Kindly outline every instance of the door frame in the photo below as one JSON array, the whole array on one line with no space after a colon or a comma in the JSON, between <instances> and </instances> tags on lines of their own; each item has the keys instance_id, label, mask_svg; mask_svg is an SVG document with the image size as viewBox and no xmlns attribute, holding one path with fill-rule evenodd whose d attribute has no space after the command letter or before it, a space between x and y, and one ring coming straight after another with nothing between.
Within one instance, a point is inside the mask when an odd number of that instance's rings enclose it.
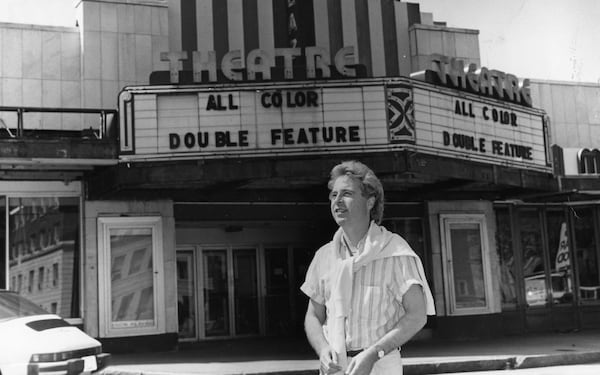
<instances>
[{"instance_id":1,"label":"door frame","mask_svg":"<svg viewBox=\"0 0 600 375\"><path fill-rule=\"evenodd\" d=\"M491 313L492 309L492 298L494 297L490 262L487 220L485 214L466 214L459 213L455 214L440 214L439 218L442 260L442 265L444 277L444 292L448 314L451 316L481 314ZM456 291L454 286L453 257L452 253L450 228L452 224L477 224L479 229L481 251L481 257L485 297L485 306L480 307L460 308L456 307Z\"/></svg>"},{"instance_id":2,"label":"door frame","mask_svg":"<svg viewBox=\"0 0 600 375\"><path fill-rule=\"evenodd\" d=\"M196 316L195 329L195 338L178 339L183 342L188 341L211 340L246 337L250 337L262 335L264 331L264 307L262 302L263 296L264 262L264 253L261 246L254 244L228 244L178 245L176 249L177 253L181 251L192 251L192 258L194 273L194 289ZM219 336L207 336L205 328L206 317L205 312L204 283L204 251L209 251L212 250L224 250L226 255L228 303L228 322L230 329L230 334ZM235 293L233 275L234 271L233 260L233 249L246 249L251 252L253 248L256 259L256 265L258 305L258 334L246 334L240 335L236 334L235 319Z\"/></svg>"},{"instance_id":3,"label":"door frame","mask_svg":"<svg viewBox=\"0 0 600 375\"><path fill-rule=\"evenodd\" d=\"M179 337L177 341L184 342L194 342L199 340L199 322L204 320L204 316L200 317L200 314L204 315L204 310L199 308L199 292L197 279L198 275L197 262L197 252L195 246L178 246L176 249L176 263L178 260L178 256L182 253L189 253L191 260L191 269L193 273L192 292L194 299L193 307L195 311L194 326L194 336L185 338ZM179 296L178 282L178 278L176 281L177 292ZM176 279L178 276L176 270ZM179 311L176 312L179 316ZM178 331L179 333L179 326Z\"/></svg>"},{"instance_id":4,"label":"door frame","mask_svg":"<svg viewBox=\"0 0 600 375\"><path fill-rule=\"evenodd\" d=\"M196 318L195 325L195 338L180 338L179 342L192 342L196 341L261 336L268 334L266 321L267 317L267 308L265 298L267 294L267 277L265 249L279 248L286 253L287 260L288 286L290 309L290 318L293 322L290 326L290 334L293 334L294 324L303 317L297 315L296 310L297 306L295 288L298 278L303 278L305 275L297 275L294 265L294 251L306 248L302 243L212 243L208 244L182 244L176 246L176 254L183 252L192 252L192 258L194 277L193 283L194 287L194 305ZM230 334L222 336L206 336L205 325L205 314L204 281L203 277L204 265L203 252L207 250L216 250L218 249L226 250L227 258L228 282L228 298ZM233 249L255 249L256 259L258 306L258 334L240 335L235 334L235 309L233 282L229 280L233 273Z\"/></svg>"},{"instance_id":5,"label":"door frame","mask_svg":"<svg viewBox=\"0 0 600 375\"><path fill-rule=\"evenodd\" d=\"M166 323L165 298L165 283L163 253L163 219L159 216L134 216L122 217L102 216L97 219L98 272L99 298L98 309L100 313L99 330L101 337L135 336L142 334L159 334L165 332ZM111 230L149 230L151 241L150 249L152 262L152 289L153 315L152 324L138 326L134 324L114 327L112 318L113 308L111 299L113 283L111 279L113 250L111 244Z\"/></svg>"}]
</instances>

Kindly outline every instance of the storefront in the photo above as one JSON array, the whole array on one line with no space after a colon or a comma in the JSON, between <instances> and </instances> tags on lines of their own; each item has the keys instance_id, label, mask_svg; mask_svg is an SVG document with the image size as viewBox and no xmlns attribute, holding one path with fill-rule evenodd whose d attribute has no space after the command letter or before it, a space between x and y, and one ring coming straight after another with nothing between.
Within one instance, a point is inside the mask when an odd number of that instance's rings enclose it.
<instances>
[{"instance_id":1,"label":"storefront","mask_svg":"<svg viewBox=\"0 0 600 375\"><path fill-rule=\"evenodd\" d=\"M60 182L28 182L1 183L0 190L2 237L2 265L0 281L1 288L13 290L25 295L52 313L56 313L75 322L81 322L80 299L80 246L82 235L80 228L81 184L77 182L66 185ZM4 267L4 259L8 260L8 267Z\"/></svg>"},{"instance_id":2,"label":"storefront","mask_svg":"<svg viewBox=\"0 0 600 375\"><path fill-rule=\"evenodd\" d=\"M600 288L599 217L598 195L600 184L598 178L598 150L586 148L564 148L553 146L556 174L560 190L554 193L528 196L523 199L496 203L495 207L498 231L498 250L502 279L502 301L505 326L508 331L534 331L552 328L556 330L567 330L598 327L599 292Z\"/></svg>"},{"instance_id":3,"label":"storefront","mask_svg":"<svg viewBox=\"0 0 600 375\"><path fill-rule=\"evenodd\" d=\"M11 107L3 106L0 121L3 126L0 142L2 156L0 163L0 289L7 289L18 293L52 313L56 313L76 326L82 326L85 314L83 289L84 279L82 266L84 262L82 246L85 236L82 218L85 190L84 175L96 167L105 167L117 164L117 144L105 138L110 128L115 125L116 110L69 108ZM83 130L71 128L59 129L38 128L54 122L58 118L64 119L63 125L80 123L85 121L91 128Z\"/></svg>"},{"instance_id":4,"label":"storefront","mask_svg":"<svg viewBox=\"0 0 600 375\"><path fill-rule=\"evenodd\" d=\"M403 235L423 260L434 291L438 316L431 319L422 336L449 336L465 325L482 327L474 335L498 334L485 327L499 320L502 312L500 270L496 252L496 219L493 201L514 195L552 190L553 182L544 112L526 106L408 78L312 80L289 82L253 82L206 85L127 86L120 95L120 163L88 180L90 200L85 203L88 217L99 221L98 230L110 231L106 224L116 219L124 232L134 232L139 220L156 220L146 225L148 234L159 228L170 237L146 248L152 255L155 279L149 267L147 280L137 285L121 276L137 257L113 239L98 243L100 281L100 301L113 301L98 334L119 337L169 333L169 326L177 330L177 340L190 341L232 337L302 334L302 323L307 300L298 290L315 250L329 240L336 227L328 210L326 185L330 168L341 160L358 159L370 165L382 179L386 192L385 225ZM94 208L107 200L130 201L112 212L126 212L127 218L106 219L107 211ZM163 319L141 320L140 301L147 301ZM160 208L145 205L161 198ZM149 264L141 254L135 263ZM138 211L134 210L133 201L139 201ZM146 298L135 296L149 290ZM145 217L154 211L156 218Z\"/></svg>"},{"instance_id":5,"label":"storefront","mask_svg":"<svg viewBox=\"0 0 600 375\"><path fill-rule=\"evenodd\" d=\"M599 287L598 270L598 205L590 202L550 203L539 204L531 203L504 203L496 204L498 257L500 262L503 325L506 333L515 333L552 330L563 331L598 327L598 291Z\"/></svg>"},{"instance_id":6,"label":"storefront","mask_svg":"<svg viewBox=\"0 0 600 375\"><path fill-rule=\"evenodd\" d=\"M33 191L18 170L10 170L19 187L2 180L0 188L8 237L0 283L37 299L43 306L69 317L91 335L101 339L109 351L176 347L177 342L256 336L301 335L307 300L298 290L315 250L330 239L336 227L329 213L327 185L329 170L342 160L358 159L370 166L382 180L386 194L384 225L405 237L423 261L434 294L437 316L430 318L421 336L455 338L595 326L598 300L598 206L593 200L598 161L593 157L581 165L594 178L569 178L560 170L549 141L550 125L545 111L533 106L528 80L479 66L478 31L445 27L419 11L418 5L396 1L303 1L290 8L286 2L115 0L83 0L77 4L81 14L80 27L52 40L72 40L72 48L60 53L77 77L58 79L67 92L81 93L60 106L108 107L118 98L118 126L90 134L98 146L79 156L86 159L75 174L66 174L78 158L65 146L50 150L63 160L61 172L37 171ZM25 69L19 88L31 84L33 69ZM61 129L69 124L64 119L39 123ZM31 142L32 158L43 151ZM19 44L33 37L21 30ZM42 64L39 72L54 72ZM456 56L438 55L453 50Z\"/></svg>"}]
</instances>

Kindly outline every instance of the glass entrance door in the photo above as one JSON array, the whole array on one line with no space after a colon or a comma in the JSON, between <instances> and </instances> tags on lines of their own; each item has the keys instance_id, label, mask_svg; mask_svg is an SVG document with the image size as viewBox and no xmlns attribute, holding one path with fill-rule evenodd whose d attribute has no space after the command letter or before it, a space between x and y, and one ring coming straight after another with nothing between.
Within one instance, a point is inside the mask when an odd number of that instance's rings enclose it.
<instances>
[{"instance_id":1,"label":"glass entrance door","mask_svg":"<svg viewBox=\"0 0 600 375\"><path fill-rule=\"evenodd\" d=\"M265 322L267 335L282 335L289 334L291 322L290 320L291 314L289 271L287 248L284 247L280 248L265 248L265 285L266 289L265 300L265 307L266 317Z\"/></svg>"},{"instance_id":2,"label":"glass entrance door","mask_svg":"<svg viewBox=\"0 0 600 375\"><path fill-rule=\"evenodd\" d=\"M183 341L194 341L213 338L235 337L261 335L276 336L286 336L298 332L303 335L302 323L308 299L303 295L295 296L304 277L314 251L304 248L294 248L290 246L262 246L226 245L206 247L199 245L178 248L177 253L177 262L179 339Z\"/></svg>"},{"instance_id":3,"label":"glass entrance door","mask_svg":"<svg viewBox=\"0 0 600 375\"><path fill-rule=\"evenodd\" d=\"M227 336L231 335L230 322L228 267L227 260L227 249L216 249L214 250L205 250L202 255L203 263L203 272L204 320L204 332L206 337L223 336Z\"/></svg>"},{"instance_id":4,"label":"glass entrance door","mask_svg":"<svg viewBox=\"0 0 600 375\"><path fill-rule=\"evenodd\" d=\"M259 314L257 253L256 248L216 248L202 250L202 272L200 276L202 283L204 312L203 337L219 337L251 335L259 334Z\"/></svg>"},{"instance_id":5,"label":"glass entrance door","mask_svg":"<svg viewBox=\"0 0 600 375\"><path fill-rule=\"evenodd\" d=\"M235 330L234 335L255 335L259 333L259 311L257 277L257 266L256 251L253 247L248 249L232 249L233 263L233 294L234 294L232 310L235 311Z\"/></svg>"},{"instance_id":6,"label":"glass entrance door","mask_svg":"<svg viewBox=\"0 0 600 375\"><path fill-rule=\"evenodd\" d=\"M197 339L196 321L197 317L196 311L195 284L195 279L194 257L193 250L177 251L177 282L178 304L178 322L179 328L178 335L181 340L192 340Z\"/></svg>"}]
</instances>

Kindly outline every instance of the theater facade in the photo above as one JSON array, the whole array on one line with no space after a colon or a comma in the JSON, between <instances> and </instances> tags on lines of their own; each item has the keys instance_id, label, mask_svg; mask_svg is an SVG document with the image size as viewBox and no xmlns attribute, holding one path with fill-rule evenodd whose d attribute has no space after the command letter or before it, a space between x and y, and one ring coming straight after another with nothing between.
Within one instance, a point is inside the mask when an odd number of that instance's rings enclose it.
<instances>
[{"instance_id":1,"label":"theater facade","mask_svg":"<svg viewBox=\"0 0 600 375\"><path fill-rule=\"evenodd\" d=\"M565 176L569 150L554 146L552 108L538 106L539 87L524 77L480 65L477 31L447 27L413 4L397 1L238 1L230 0L82 1L78 3L79 27L61 33L77 33L79 44L60 55L79 55L79 98L67 98L59 107L108 108L114 116L97 131L80 135L93 146L62 158L59 165L48 155L41 161L56 168L54 175L31 168L26 176L7 169L17 181L32 180L25 198L6 182L8 228L4 285L71 319L113 351L126 350L136 344L148 349L176 347L177 343L255 336L303 335L302 326L307 300L299 289L315 250L331 239L336 227L329 212L327 182L330 169L342 160L357 159L369 165L382 180L386 197L384 226L402 235L420 256L433 291L437 311L418 338L459 338L595 327L598 302L598 211L593 202L581 210L565 203L565 183L582 184ZM34 156L40 139L29 140ZM66 72L57 81L65 83Z\"/></svg>"}]
</instances>

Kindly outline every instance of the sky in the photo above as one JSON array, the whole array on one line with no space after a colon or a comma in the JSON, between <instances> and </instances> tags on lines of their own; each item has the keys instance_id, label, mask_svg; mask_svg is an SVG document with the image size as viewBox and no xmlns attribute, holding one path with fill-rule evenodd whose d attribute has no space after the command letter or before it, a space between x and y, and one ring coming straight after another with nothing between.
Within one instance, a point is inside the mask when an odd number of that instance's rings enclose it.
<instances>
[{"instance_id":1,"label":"sky","mask_svg":"<svg viewBox=\"0 0 600 375\"><path fill-rule=\"evenodd\" d=\"M435 21L446 22L449 27L472 29L480 30L479 38L481 59L481 64L491 69L496 69L511 73L523 78L600 83L600 0L411 0L410 2L419 3L422 12L431 12ZM0 22L30 23L63 26L75 26L75 0L0 0Z\"/></svg>"},{"instance_id":2,"label":"sky","mask_svg":"<svg viewBox=\"0 0 600 375\"><path fill-rule=\"evenodd\" d=\"M481 64L486 67L512 73L521 78L532 78L600 83L600 1L596 0L412 0L420 4L421 12L432 12L434 21L445 21L449 27L476 29L480 30L479 39L481 59Z\"/></svg>"},{"instance_id":3,"label":"sky","mask_svg":"<svg viewBox=\"0 0 600 375\"><path fill-rule=\"evenodd\" d=\"M60 26L75 26L75 0L0 0L0 22L7 22L33 24Z\"/></svg>"}]
</instances>

